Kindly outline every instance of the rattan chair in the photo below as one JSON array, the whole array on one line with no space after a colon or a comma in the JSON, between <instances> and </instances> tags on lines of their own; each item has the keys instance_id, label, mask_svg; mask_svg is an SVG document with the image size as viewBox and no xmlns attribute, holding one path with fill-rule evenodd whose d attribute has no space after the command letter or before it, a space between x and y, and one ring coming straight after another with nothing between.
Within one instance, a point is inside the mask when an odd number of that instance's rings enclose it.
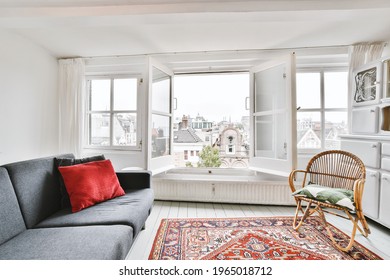
<instances>
[{"instance_id":1,"label":"rattan chair","mask_svg":"<svg viewBox=\"0 0 390 280\"><path fill-rule=\"evenodd\" d=\"M346 151L334 150L330 150L315 155L308 163L306 170L295 170L290 173L289 180L290 187L297 204L293 226L295 230L298 230L306 218L313 214L317 213L321 218L332 241L338 249L345 251L349 251L353 245L357 228L366 238L370 232L369 228L362 211L362 198L366 174L365 167L362 161L356 156ZM327 224L324 212L336 215L343 218L349 219L353 224L352 231L349 239L345 240L336 240ZM349 199L340 200L336 205L334 200L326 197L333 192L345 193L350 196L350 201L351 205L346 206L344 202ZM307 202L305 210L302 202ZM302 183L296 183L302 179ZM359 226L359 221L362 227ZM335 196L339 199L338 195Z\"/></svg>"}]
</instances>

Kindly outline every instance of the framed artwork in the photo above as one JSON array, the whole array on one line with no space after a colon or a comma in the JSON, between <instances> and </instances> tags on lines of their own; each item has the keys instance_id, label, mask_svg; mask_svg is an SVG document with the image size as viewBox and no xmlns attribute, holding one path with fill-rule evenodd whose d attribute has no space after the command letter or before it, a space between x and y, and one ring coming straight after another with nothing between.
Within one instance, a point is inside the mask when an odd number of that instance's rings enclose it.
<instances>
[{"instance_id":1,"label":"framed artwork","mask_svg":"<svg viewBox=\"0 0 390 280\"><path fill-rule=\"evenodd\" d=\"M369 105L379 103L381 96L381 88L382 66L381 62L375 62L363 66L354 71L353 76L353 105L358 106Z\"/></svg>"}]
</instances>

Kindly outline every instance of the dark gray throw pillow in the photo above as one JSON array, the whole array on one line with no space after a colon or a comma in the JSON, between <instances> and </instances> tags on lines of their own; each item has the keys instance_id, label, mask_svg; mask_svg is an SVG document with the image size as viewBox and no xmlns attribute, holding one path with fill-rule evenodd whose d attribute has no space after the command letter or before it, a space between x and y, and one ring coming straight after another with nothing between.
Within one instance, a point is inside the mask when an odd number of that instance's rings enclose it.
<instances>
[{"instance_id":1,"label":"dark gray throw pillow","mask_svg":"<svg viewBox=\"0 0 390 280\"><path fill-rule=\"evenodd\" d=\"M62 177L59 171L58 172L58 167L63 166L71 166L73 165L86 163L96 161L105 160L105 159L104 155L96 155L98 156L94 156L77 159L73 158L55 158L55 162L59 176L60 183L61 199L61 204L62 208L70 208L71 206L70 200Z\"/></svg>"}]
</instances>

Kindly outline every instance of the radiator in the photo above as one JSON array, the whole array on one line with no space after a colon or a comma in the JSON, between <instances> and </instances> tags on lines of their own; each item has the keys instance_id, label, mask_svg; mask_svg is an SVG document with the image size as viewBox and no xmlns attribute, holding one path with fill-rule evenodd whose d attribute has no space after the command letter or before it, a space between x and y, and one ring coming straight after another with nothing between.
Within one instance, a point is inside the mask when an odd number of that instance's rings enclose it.
<instances>
[{"instance_id":1,"label":"radiator","mask_svg":"<svg viewBox=\"0 0 390 280\"><path fill-rule=\"evenodd\" d=\"M250 204L286 205L296 205L291 195L291 191L287 182L283 182L261 181L257 182L219 181L179 180L157 179L153 179L152 184L155 194L155 200L162 200L184 201L203 202L233 203Z\"/></svg>"}]
</instances>

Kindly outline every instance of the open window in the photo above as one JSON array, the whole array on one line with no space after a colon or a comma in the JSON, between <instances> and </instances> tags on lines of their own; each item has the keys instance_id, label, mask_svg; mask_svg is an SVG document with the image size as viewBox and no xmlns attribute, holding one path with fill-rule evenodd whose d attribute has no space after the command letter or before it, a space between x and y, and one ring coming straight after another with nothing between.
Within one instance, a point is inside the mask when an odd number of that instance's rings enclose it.
<instances>
[{"instance_id":1,"label":"open window","mask_svg":"<svg viewBox=\"0 0 390 280\"><path fill-rule=\"evenodd\" d=\"M192 73L175 75L174 89L175 105L173 129L174 137L173 143L176 168L191 168L195 169L208 168L248 168L249 146L249 107L245 106L245 102L249 97L249 72L214 72L212 73Z\"/></svg>"},{"instance_id":2,"label":"open window","mask_svg":"<svg viewBox=\"0 0 390 280\"><path fill-rule=\"evenodd\" d=\"M296 167L297 156L296 147L296 131L295 70L295 54L289 56L280 60L271 61L255 67L250 70L250 98L251 102L250 111L250 124L252 136L251 139L249 164L251 169L262 172L286 176Z\"/></svg>"},{"instance_id":3,"label":"open window","mask_svg":"<svg viewBox=\"0 0 390 280\"><path fill-rule=\"evenodd\" d=\"M150 57L148 65L148 76L149 80L148 85L148 112L146 120L148 128L147 151L147 168L152 171L153 175L163 172L174 167L174 158L172 152L172 126L173 94L173 74L171 70Z\"/></svg>"},{"instance_id":4,"label":"open window","mask_svg":"<svg viewBox=\"0 0 390 280\"><path fill-rule=\"evenodd\" d=\"M278 175L287 176L296 166L297 157L296 138L296 112L295 89L295 54L283 59L269 62L252 68L250 72L250 146L249 167L254 170ZM173 73L165 66L159 63L154 59L149 60L148 106L147 123L148 127L147 154L148 169L157 174L173 168L175 161L173 151ZM227 154L236 152L234 144L236 139L232 136L228 141L224 152ZM193 157L193 152L187 150L183 152L185 158Z\"/></svg>"}]
</instances>

